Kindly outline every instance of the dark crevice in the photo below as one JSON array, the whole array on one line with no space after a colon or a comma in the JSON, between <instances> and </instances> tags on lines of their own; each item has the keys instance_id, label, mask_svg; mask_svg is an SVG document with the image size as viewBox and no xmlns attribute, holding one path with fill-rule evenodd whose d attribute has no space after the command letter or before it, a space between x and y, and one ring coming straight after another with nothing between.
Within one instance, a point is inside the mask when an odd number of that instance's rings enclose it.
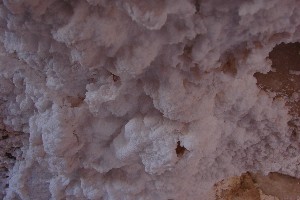
<instances>
[{"instance_id":1,"label":"dark crevice","mask_svg":"<svg viewBox=\"0 0 300 200\"><path fill-rule=\"evenodd\" d=\"M196 13L199 13L200 11L200 0L194 0L195 10L196 8Z\"/></svg>"},{"instance_id":2,"label":"dark crevice","mask_svg":"<svg viewBox=\"0 0 300 200\"><path fill-rule=\"evenodd\" d=\"M229 74L233 76L236 76L237 72L236 63L236 59L232 53L230 53L226 55L226 59L225 63L221 66L221 71L226 74Z\"/></svg>"},{"instance_id":3,"label":"dark crevice","mask_svg":"<svg viewBox=\"0 0 300 200\"><path fill-rule=\"evenodd\" d=\"M10 153L6 152L5 155L7 157L11 159L16 160L16 157L14 156Z\"/></svg>"},{"instance_id":4,"label":"dark crevice","mask_svg":"<svg viewBox=\"0 0 300 200\"><path fill-rule=\"evenodd\" d=\"M6 135L4 135L1 137L3 140L8 138L10 136Z\"/></svg>"},{"instance_id":5,"label":"dark crevice","mask_svg":"<svg viewBox=\"0 0 300 200\"><path fill-rule=\"evenodd\" d=\"M175 150L176 150L177 157L180 157L181 156L185 153L186 149L183 145L182 147L179 140L177 143L177 146Z\"/></svg>"},{"instance_id":6,"label":"dark crevice","mask_svg":"<svg viewBox=\"0 0 300 200\"><path fill-rule=\"evenodd\" d=\"M112 74L113 81L116 82L120 80L120 77L114 74Z\"/></svg>"}]
</instances>

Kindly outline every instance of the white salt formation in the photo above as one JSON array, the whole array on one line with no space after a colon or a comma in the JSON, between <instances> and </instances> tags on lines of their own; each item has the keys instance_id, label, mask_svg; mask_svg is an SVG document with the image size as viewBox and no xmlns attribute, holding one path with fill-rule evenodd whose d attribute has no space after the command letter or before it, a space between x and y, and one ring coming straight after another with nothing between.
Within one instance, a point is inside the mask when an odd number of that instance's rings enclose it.
<instances>
[{"instance_id":1,"label":"white salt formation","mask_svg":"<svg viewBox=\"0 0 300 200\"><path fill-rule=\"evenodd\" d=\"M2 0L0 7L0 82L1 116L6 133L17 133L18 137L9 134L1 139L1 144L8 139L24 153L16 155L0 153L9 157L4 160L14 159L14 167L8 167L7 178L0 178L0 185L7 188L0 193L4 199L40 200L44 199L95 200L145 199L152 200L182 200L207 199L208 192L216 182L233 175L239 175L245 171L278 172L300 178L299 120L290 110L287 98L299 101L299 91L295 90L291 96L278 96L275 90L269 90L257 84L257 79L272 70L269 54L276 45L282 43L294 43L300 40L300 0L228 0L72 0ZM291 69L293 77L299 77L299 67ZM280 84L281 79L272 79L272 85ZM18 143L22 136L23 146Z\"/></svg>"}]
</instances>

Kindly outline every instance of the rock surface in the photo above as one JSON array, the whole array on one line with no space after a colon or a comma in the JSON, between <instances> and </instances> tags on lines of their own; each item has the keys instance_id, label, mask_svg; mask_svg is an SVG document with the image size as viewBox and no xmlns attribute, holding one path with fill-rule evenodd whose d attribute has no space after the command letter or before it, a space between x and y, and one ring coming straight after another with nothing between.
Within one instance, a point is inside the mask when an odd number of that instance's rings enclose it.
<instances>
[{"instance_id":1,"label":"rock surface","mask_svg":"<svg viewBox=\"0 0 300 200\"><path fill-rule=\"evenodd\" d=\"M266 176L260 174L246 173L240 176L232 177L215 184L214 188L215 192L215 199L218 200L296 200L300 199L300 179L277 173L271 173Z\"/></svg>"},{"instance_id":2,"label":"rock surface","mask_svg":"<svg viewBox=\"0 0 300 200\"><path fill-rule=\"evenodd\" d=\"M244 0L150 0L64 0L26 0L22 1L4 0L0 4L0 113L3 124L0 154L1 158L0 187L6 188L1 194L6 200L15 199L29 200L42 199L117 199L207 199L211 188L220 180L249 171L267 173L276 171L300 179L299 112L299 73L300 9L300 0Z\"/></svg>"}]
</instances>

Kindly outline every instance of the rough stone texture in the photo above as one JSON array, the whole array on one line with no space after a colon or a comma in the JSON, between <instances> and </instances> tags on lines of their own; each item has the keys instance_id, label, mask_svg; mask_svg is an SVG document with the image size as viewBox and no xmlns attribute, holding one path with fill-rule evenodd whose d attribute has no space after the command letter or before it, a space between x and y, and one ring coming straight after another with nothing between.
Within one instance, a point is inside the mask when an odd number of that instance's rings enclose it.
<instances>
[{"instance_id":1,"label":"rough stone texture","mask_svg":"<svg viewBox=\"0 0 300 200\"><path fill-rule=\"evenodd\" d=\"M257 79L257 83L259 87L268 92L274 93L274 99L279 98L284 99L286 105L289 109L289 112L292 117L290 121L288 122L289 126L292 131L292 140L291 144L297 146L299 142L300 126L300 98L299 94L300 90L300 43L290 43L286 44L282 43L274 47L274 49L270 52L269 57L272 62L272 70L266 74L259 73L253 74Z\"/></svg>"},{"instance_id":2,"label":"rough stone texture","mask_svg":"<svg viewBox=\"0 0 300 200\"><path fill-rule=\"evenodd\" d=\"M214 188L215 192L215 199L218 200L296 200L300 199L300 180L289 176L277 173L271 173L266 176L256 173L245 173L240 176L232 177L215 184Z\"/></svg>"},{"instance_id":3,"label":"rough stone texture","mask_svg":"<svg viewBox=\"0 0 300 200\"><path fill-rule=\"evenodd\" d=\"M300 43L290 43L286 44L282 43L274 47L274 48L270 53L268 58L272 61L272 71L265 74L259 73L253 74L257 79L257 85L264 90L275 94L274 99L279 98L284 98L289 109L289 112L293 117L288 123L292 132L293 136L291 144L297 146L299 143L299 127L300 106L299 102L300 80ZM231 177L216 184L215 187L216 199L225 200L240 200L244 199L255 200L293 200L300 199L300 180L286 175L275 173L270 173L267 177L260 174L247 173L242 175L239 177Z\"/></svg>"},{"instance_id":4,"label":"rough stone texture","mask_svg":"<svg viewBox=\"0 0 300 200\"><path fill-rule=\"evenodd\" d=\"M300 39L300 17L299 0L244 0L204 0L200 1L188 0L64 0L26 0L22 1L4 0L0 4L0 111L4 126L29 138L24 140L22 150L24 159L17 159L13 167L9 169L9 184L4 199L70 199L74 200L91 199L200 199L205 199L213 184L225 178L248 171L265 173L278 172L300 178L300 149L298 138L298 121L296 108L299 100L299 93L297 89L298 71L270 72L272 63L268 56L275 46L282 43L289 44L295 49ZM7 180L1 179L1 183L6 184ZM294 78L294 82L287 79Z\"/></svg>"},{"instance_id":5,"label":"rough stone texture","mask_svg":"<svg viewBox=\"0 0 300 200\"><path fill-rule=\"evenodd\" d=\"M21 149L23 146L28 140L27 134L12 131L11 129L10 131L3 125L1 125L0 128L0 180L1 178L0 185L0 199L3 199L5 194L5 189L9 187L9 176L10 176L9 172L13 167L15 163L15 162L23 160L23 157Z\"/></svg>"}]
</instances>

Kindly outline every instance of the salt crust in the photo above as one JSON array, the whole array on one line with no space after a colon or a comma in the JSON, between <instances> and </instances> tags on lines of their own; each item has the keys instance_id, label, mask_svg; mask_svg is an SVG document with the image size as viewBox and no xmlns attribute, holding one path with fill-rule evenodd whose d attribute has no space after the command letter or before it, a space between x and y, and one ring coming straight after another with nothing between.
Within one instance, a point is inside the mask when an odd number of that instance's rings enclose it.
<instances>
[{"instance_id":1,"label":"salt crust","mask_svg":"<svg viewBox=\"0 0 300 200\"><path fill-rule=\"evenodd\" d=\"M203 0L198 2L190 0L115 0L80 0L72 1L50 0L28 0L24 1L4 0L0 6L0 63L0 78L1 114L7 126L29 135L29 141L23 151L24 160L18 161L10 172L9 187L6 191L6 200L11 199L79 199L206 199L207 192L215 182L232 175L237 175L248 170L267 172L276 171L298 177L300 172L297 164L300 160L299 147L292 139L287 123L290 118L284 101L279 99L273 100L272 95L261 91L256 85L255 72L270 72L270 62L267 58L268 54L277 43L300 41L300 2L296 0L281 1L253 0L249 1L233 0ZM175 150L179 142L186 150L182 156L177 156ZM229 63L229 70L223 66L232 56L235 64Z\"/></svg>"}]
</instances>

